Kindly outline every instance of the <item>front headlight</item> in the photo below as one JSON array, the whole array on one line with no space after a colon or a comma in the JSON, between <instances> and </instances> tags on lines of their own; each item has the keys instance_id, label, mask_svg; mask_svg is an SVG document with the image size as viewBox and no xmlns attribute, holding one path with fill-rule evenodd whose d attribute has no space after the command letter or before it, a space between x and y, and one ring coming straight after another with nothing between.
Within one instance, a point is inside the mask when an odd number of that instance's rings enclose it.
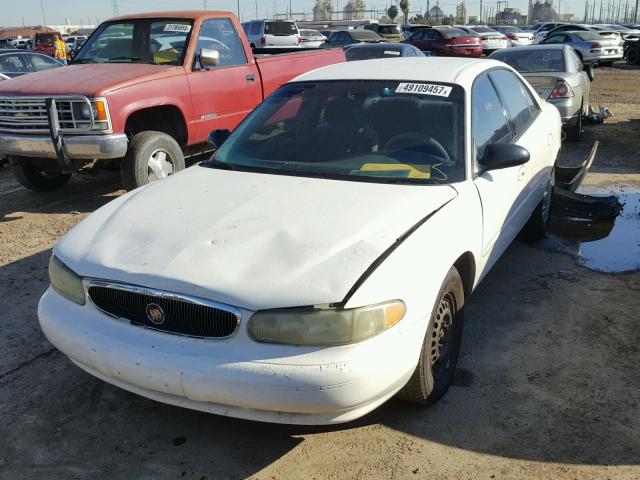
<instances>
[{"instance_id":1,"label":"front headlight","mask_svg":"<svg viewBox=\"0 0 640 480\"><path fill-rule=\"evenodd\" d=\"M85 294L81 278L59 260L52 254L49 264L49 276L51 285L59 294L72 301L81 305L85 305Z\"/></svg>"},{"instance_id":2,"label":"front headlight","mask_svg":"<svg viewBox=\"0 0 640 480\"><path fill-rule=\"evenodd\" d=\"M258 311L252 317L248 325L248 333L253 340L263 342L302 345L342 345L358 342L371 337L389 328L402 319L406 311L405 304L399 300L381 304L350 309L337 309L333 308L319 309L287 309Z\"/></svg>"},{"instance_id":3,"label":"front headlight","mask_svg":"<svg viewBox=\"0 0 640 480\"><path fill-rule=\"evenodd\" d=\"M106 101L105 99L90 99L90 103L78 101L73 101L73 115L76 120L81 122L85 120L88 121L93 118L94 123L93 130L106 130L110 129L108 111Z\"/></svg>"}]
</instances>

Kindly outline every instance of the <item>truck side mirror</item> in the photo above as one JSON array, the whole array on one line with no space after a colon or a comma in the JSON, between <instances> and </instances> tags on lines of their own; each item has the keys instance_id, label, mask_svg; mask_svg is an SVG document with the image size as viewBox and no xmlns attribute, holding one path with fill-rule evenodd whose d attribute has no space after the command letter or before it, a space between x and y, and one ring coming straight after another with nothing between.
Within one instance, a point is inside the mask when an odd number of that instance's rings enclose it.
<instances>
[{"instance_id":1,"label":"truck side mirror","mask_svg":"<svg viewBox=\"0 0 640 480\"><path fill-rule=\"evenodd\" d=\"M227 129L217 129L209 133L208 137L208 141L209 145L216 149L216 150L220 148L230 135L230 131Z\"/></svg>"},{"instance_id":2,"label":"truck side mirror","mask_svg":"<svg viewBox=\"0 0 640 480\"><path fill-rule=\"evenodd\" d=\"M220 54L218 50L213 49L209 49L203 48L200 52L200 62L199 62L202 68L212 68L217 67L220 63Z\"/></svg>"},{"instance_id":3,"label":"truck side mirror","mask_svg":"<svg viewBox=\"0 0 640 480\"><path fill-rule=\"evenodd\" d=\"M486 171L507 168L522 165L528 162L530 158L530 154L527 149L516 144L506 143L494 143L487 146L482 158L478 160L480 167L481 173Z\"/></svg>"}]
</instances>

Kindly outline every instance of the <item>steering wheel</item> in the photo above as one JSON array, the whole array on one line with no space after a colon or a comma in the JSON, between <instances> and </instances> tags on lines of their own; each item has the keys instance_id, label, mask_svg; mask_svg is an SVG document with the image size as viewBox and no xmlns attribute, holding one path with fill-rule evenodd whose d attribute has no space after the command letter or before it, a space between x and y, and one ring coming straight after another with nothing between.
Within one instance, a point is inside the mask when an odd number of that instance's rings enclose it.
<instances>
[{"instance_id":1,"label":"steering wheel","mask_svg":"<svg viewBox=\"0 0 640 480\"><path fill-rule=\"evenodd\" d=\"M407 132L396 135L387 141L384 147L384 151L409 150L415 150L419 147L426 147L430 150L435 150L437 153L433 156L441 158L443 162L449 165L453 165L454 164L445 148L436 140L431 137L425 142L425 135L414 132Z\"/></svg>"}]
</instances>

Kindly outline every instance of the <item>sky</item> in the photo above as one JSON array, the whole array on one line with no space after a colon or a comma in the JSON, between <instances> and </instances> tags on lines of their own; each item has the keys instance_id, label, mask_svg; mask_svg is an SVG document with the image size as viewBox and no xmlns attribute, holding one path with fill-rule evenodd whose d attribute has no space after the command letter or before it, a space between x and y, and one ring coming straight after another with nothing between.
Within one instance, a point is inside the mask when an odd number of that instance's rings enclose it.
<instances>
[{"instance_id":1,"label":"sky","mask_svg":"<svg viewBox=\"0 0 640 480\"><path fill-rule=\"evenodd\" d=\"M103 21L113 16L113 0L0 0L2 7L1 25L6 27L26 25L43 24L43 10L47 24L64 24L68 17L71 24L94 24L98 21ZM120 15L146 11L190 9L203 9L205 4L209 10L220 10L236 12L238 1L240 5L240 15L243 22L256 17L256 6L259 18L272 17L274 12L283 13L289 11L289 2L291 2L293 12L305 12L310 14L316 0L116 0ZM574 13L581 17L584 8L584 0L560 0L562 12ZM395 0L367 0L367 7L382 10ZM439 2L446 14L455 12L455 5L461 0L443 0ZM468 15L478 15L480 0L466 0ZM427 5L427 0L410 0L410 11L424 11ZM518 8L526 14L528 0L511 0L508 6ZM335 0L340 11L348 0ZM490 0L483 0L485 6L495 7L496 3ZM624 7L625 1L633 2L633 0L621 0ZM432 7L437 0L431 0ZM559 0L554 0L556 6Z\"/></svg>"}]
</instances>

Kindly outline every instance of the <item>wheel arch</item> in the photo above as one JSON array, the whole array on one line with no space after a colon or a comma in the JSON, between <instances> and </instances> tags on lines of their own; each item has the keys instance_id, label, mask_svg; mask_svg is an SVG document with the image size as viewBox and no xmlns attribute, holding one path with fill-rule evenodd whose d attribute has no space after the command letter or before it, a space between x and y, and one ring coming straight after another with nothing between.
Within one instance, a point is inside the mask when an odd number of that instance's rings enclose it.
<instances>
[{"instance_id":1,"label":"wheel arch","mask_svg":"<svg viewBox=\"0 0 640 480\"><path fill-rule=\"evenodd\" d=\"M188 143L188 133L187 124L183 114L179 107L172 105L160 105L140 109L132 112L128 116L125 125L125 132L130 138L139 133L150 130L163 132L175 139L180 146L184 148Z\"/></svg>"},{"instance_id":2,"label":"wheel arch","mask_svg":"<svg viewBox=\"0 0 640 480\"><path fill-rule=\"evenodd\" d=\"M465 299L471 295L475 284L476 272L476 264L474 255L469 250L458 257L453 266L457 269L462 281Z\"/></svg>"}]
</instances>

